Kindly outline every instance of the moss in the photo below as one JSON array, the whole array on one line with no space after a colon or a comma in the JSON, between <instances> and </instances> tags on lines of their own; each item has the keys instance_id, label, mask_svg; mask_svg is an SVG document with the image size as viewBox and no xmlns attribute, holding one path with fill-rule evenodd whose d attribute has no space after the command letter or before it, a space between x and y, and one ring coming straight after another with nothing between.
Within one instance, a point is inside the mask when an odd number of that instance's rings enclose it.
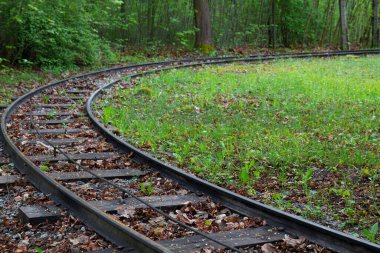
<instances>
[{"instance_id":1,"label":"moss","mask_svg":"<svg viewBox=\"0 0 380 253\"><path fill-rule=\"evenodd\" d=\"M147 87L142 87L136 90L138 91L135 92L135 96L146 96L151 97L153 92L152 89L151 89Z\"/></svg>"},{"instance_id":2,"label":"moss","mask_svg":"<svg viewBox=\"0 0 380 253\"><path fill-rule=\"evenodd\" d=\"M209 54L213 52L214 50L215 52L215 47L211 44L202 44L199 48L201 52L205 54Z\"/></svg>"}]
</instances>

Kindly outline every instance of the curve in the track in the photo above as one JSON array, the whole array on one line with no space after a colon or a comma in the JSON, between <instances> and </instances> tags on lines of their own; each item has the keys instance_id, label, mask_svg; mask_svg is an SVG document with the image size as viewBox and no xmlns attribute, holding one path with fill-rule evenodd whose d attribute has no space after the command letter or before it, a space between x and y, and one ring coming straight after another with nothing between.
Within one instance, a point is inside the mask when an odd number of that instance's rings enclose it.
<instances>
[{"instance_id":1,"label":"curve in the track","mask_svg":"<svg viewBox=\"0 0 380 253\"><path fill-rule=\"evenodd\" d=\"M91 120L106 137L122 149L133 153L135 157L147 163L167 177L173 179L192 191L209 195L212 199L221 203L232 210L248 216L259 216L264 218L273 226L285 227L287 232L305 236L311 241L339 252L380 252L380 246L347 235L275 209L241 196L209 183L169 165L164 164L150 155L139 150L119 138L112 132L106 129L96 118L91 110L91 104L102 92L116 84L121 76L129 76L135 79L143 74L136 74L136 71L143 71L150 67L154 67L154 71L145 71L145 74L170 68L166 66L187 67L205 64L219 64L240 61L250 62L260 60L267 60L292 57L294 58L315 57L354 54L358 55L376 53L380 53L380 50L363 50L359 51L330 52L274 55L254 55L244 59L239 59L235 57L174 61L139 65L112 69L88 74L64 80L41 88L29 93L15 101L6 111L2 117L1 128L2 136L16 165L30 180L39 189L48 194L57 202L66 207L85 223L110 240L127 248L131 247L142 252L171 252L170 248L147 238L133 230L112 219L106 214L78 196L41 171L37 165L32 162L30 158L23 154L9 135L7 126L13 113L26 102L42 92L76 80L84 80L104 75L111 80L116 80L96 91L87 102L87 110Z\"/></svg>"}]
</instances>

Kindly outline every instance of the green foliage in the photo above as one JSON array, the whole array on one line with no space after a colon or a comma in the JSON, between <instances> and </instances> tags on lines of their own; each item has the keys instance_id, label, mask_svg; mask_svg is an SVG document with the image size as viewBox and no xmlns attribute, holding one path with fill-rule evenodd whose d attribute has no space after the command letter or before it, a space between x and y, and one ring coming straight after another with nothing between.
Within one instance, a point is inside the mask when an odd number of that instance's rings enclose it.
<instances>
[{"instance_id":1,"label":"green foliage","mask_svg":"<svg viewBox=\"0 0 380 253\"><path fill-rule=\"evenodd\" d=\"M92 13L86 10L94 5L84 0L75 1L57 0L48 1L42 0L29 0L14 4L18 1L3 1L2 5L9 15L8 21L0 26L2 30L2 35L7 35L6 39L0 42L7 47L8 58L13 62L20 61L24 64L36 64L48 67L64 66L68 67L73 66L96 65L107 59L113 58L113 54L110 49L107 42L101 39L97 32L92 26L96 13L94 9Z\"/></svg>"},{"instance_id":2,"label":"green foliage","mask_svg":"<svg viewBox=\"0 0 380 253\"><path fill-rule=\"evenodd\" d=\"M55 110L50 110L49 112L48 110L47 117L48 119L52 119L56 117L58 112Z\"/></svg>"},{"instance_id":3,"label":"green foliage","mask_svg":"<svg viewBox=\"0 0 380 253\"><path fill-rule=\"evenodd\" d=\"M40 247L36 246L35 249L37 252L38 253L44 253L44 252Z\"/></svg>"},{"instance_id":4,"label":"green foliage","mask_svg":"<svg viewBox=\"0 0 380 253\"><path fill-rule=\"evenodd\" d=\"M15 93L20 92L17 86L21 84L25 89L30 89L35 82L42 82L43 78L43 74L38 72L33 71L28 68L24 68L17 70L5 66L2 68L0 68L0 104L5 105L10 103L14 95L21 95Z\"/></svg>"},{"instance_id":5,"label":"green foliage","mask_svg":"<svg viewBox=\"0 0 380 253\"><path fill-rule=\"evenodd\" d=\"M240 179L243 185L246 185L249 181L250 178L249 173L249 167L243 167L240 172Z\"/></svg>"},{"instance_id":6,"label":"green foliage","mask_svg":"<svg viewBox=\"0 0 380 253\"><path fill-rule=\"evenodd\" d=\"M373 223L378 215L379 205L374 202L364 210L360 205L363 198L375 199L378 193L379 158L377 154L379 149L378 134L379 119L376 113L380 102L380 56L353 59L346 58L274 61L270 64L235 64L205 67L199 70L189 69L169 71L139 79L134 86L113 90L112 96L104 99L101 106L105 108L103 120L112 123L128 141L165 161L193 172L205 179L223 186L232 185L240 189L246 189L251 196L256 190L261 193L272 193L264 200L308 217L344 215L346 222L339 222L343 226ZM142 87L149 87L152 91L148 99L134 94ZM294 200L303 204L295 206L288 203Z\"/></svg>"},{"instance_id":7,"label":"green foliage","mask_svg":"<svg viewBox=\"0 0 380 253\"><path fill-rule=\"evenodd\" d=\"M50 99L49 95L42 94L41 97L44 103L47 104L48 104Z\"/></svg>"},{"instance_id":8,"label":"green foliage","mask_svg":"<svg viewBox=\"0 0 380 253\"><path fill-rule=\"evenodd\" d=\"M165 1L143 0L111 0L107 1L93 0L26 0L22 1L0 0L0 68L5 65L40 66L54 73L61 72L66 69L75 69L79 66L97 65L117 61L116 52L125 52L132 48L137 48L149 57L160 56L162 47L178 46L182 50L192 50L196 29L194 25L194 13L192 1L186 0L169 0ZM243 47L247 45L255 47L269 47L272 43L271 32L273 28L275 36L275 46L280 47L310 48L321 47L336 47L339 43L339 10L335 1L330 0L310 1L299 0L275 1L275 12L271 11L270 1L248 0L238 0L236 1L210 1L210 14L213 42L218 47ZM367 46L371 39L368 35L371 29L369 19L371 1L347 1L350 42L354 45ZM211 45L203 45L200 52L212 56L217 52ZM274 24L268 23L273 14ZM129 61L128 57L122 57L121 61ZM138 61L140 57L132 57L131 60Z\"/></svg>"},{"instance_id":9,"label":"green foliage","mask_svg":"<svg viewBox=\"0 0 380 253\"><path fill-rule=\"evenodd\" d=\"M376 235L378 232L379 227L379 223L378 222L374 224L373 225L369 230L367 229L364 230L363 233L367 238L370 241L374 243L376 243L377 239L376 241Z\"/></svg>"},{"instance_id":10,"label":"green foliage","mask_svg":"<svg viewBox=\"0 0 380 253\"><path fill-rule=\"evenodd\" d=\"M250 180L251 180L250 174L250 170L254 167L255 163L255 161L253 160L248 163L245 164L243 168L242 167L239 176L242 184L244 185L248 185ZM255 172L255 176L259 176L259 173L258 175L256 170Z\"/></svg>"},{"instance_id":11,"label":"green foliage","mask_svg":"<svg viewBox=\"0 0 380 253\"><path fill-rule=\"evenodd\" d=\"M48 172L49 168L47 165L41 165L40 168L41 170L46 172L47 170Z\"/></svg>"},{"instance_id":12,"label":"green foliage","mask_svg":"<svg viewBox=\"0 0 380 253\"><path fill-rule=\"evenodd\" d=\"M144 182L140 183L140 188L142 192L148 196L150 196L154 193L153 180L154 179L150 179L149 183L146 186L146 182L145 184Z\"/></svg>"},{"instance_id":13,"label":"green foliage","mask_svg":"<svg viewBox=\"0 0 380 253\"><path fill-rule=\"evenodd\" d=\"M137 89L135 93L135 96L145 96L150 97L152 96L152 92L153 92L151 88L145 87L141 87Z\"/></svg>"},{"instance_id":14,"label":"green foliage","mask_svg":"<svg viewBox=\"0 0 380 253\"><path fill-rule=\"evenodd\" d=\"M302 180L304 184L307 184L311 178L313 173L313 169L308 169L306 173L303 175Z\"/></svg>"},{"instance_id":15,"label":"green foliage","mask_svg":"<svg viewBox=\"0 0 380 253\"><path fill-rule=\"evenodd\" d=\"M188 49L192 48L194 43L193 41L194 41L195 30L193 29L189 30L187 30L178 32L176 33L176 37L181 48Z\"/></svg>"}]
</instances>

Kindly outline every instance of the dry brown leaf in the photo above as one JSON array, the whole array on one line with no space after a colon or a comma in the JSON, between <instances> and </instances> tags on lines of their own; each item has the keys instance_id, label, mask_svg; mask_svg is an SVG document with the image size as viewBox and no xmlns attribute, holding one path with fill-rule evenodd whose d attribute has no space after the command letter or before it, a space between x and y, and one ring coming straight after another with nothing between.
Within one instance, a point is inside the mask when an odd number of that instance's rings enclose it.
<instances>
[{"instance_id":1,"label":"dry brown leaf","mask_svg":"<svg viewBox=\"0 0 380 253\"><path fill-rule=\"evenodd\" d=\"M285 234L285 238L283 240L287 246L295 247L300 245L304 243L306 239L303 237L302 236L298 239L291 238L290 236L286 235Z\"/></svg>"},{"instance_id":2,"label":"dry brown leaf","mask_svg":"<svg viewBox=\"0 0 380 253\"><path fill-rule=\"evenodd\" d=\"M275 248L273 244L267 243L265 244L261 247L261 249L263 252L264 253L279 253L279 251Z\"/></svg>"}]
</instances>

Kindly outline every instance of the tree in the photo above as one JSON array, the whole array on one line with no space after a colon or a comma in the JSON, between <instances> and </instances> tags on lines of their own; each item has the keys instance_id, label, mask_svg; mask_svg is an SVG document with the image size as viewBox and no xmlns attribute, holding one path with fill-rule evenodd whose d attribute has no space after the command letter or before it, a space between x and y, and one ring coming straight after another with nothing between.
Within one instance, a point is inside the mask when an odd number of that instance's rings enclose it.
<instances>
[{"instance_id":1,"label":"tree","mask_svg":"<svg viewBox=\"0 0 380 253\"><path fill-rule=\"evenodd\" d=\"M275 24L276 6L276 2L275 0L271 0L270 3L270 10L271 8L270 15L270 19L268 22L270 23L269 26L270 27L269 32L269 43L272 47L274 50L276 43L276 31Z\"/></svg>"},{"instance_id":2,"label":"tree","mask_svg":"<svg viewBox=\"0 0 380 253\"><path fill-rule=\"evenodd\" d=\"M193 0L194 10L195 25L197 29L195 42L195 46L198 48L206 49L208 48L212 48L211 21L209 4L208 0Z\"/></svg>"},{"instance_id":3,"label":"tree","mask_svg":"<svg viewBox=\"0 0 380 253\"><path fill-rule=\"evenodd\" d=\"M346 0L339 0L340 19L341 35L341 49L344 50L348 50L349 48L348 29L347 21L346 6Z\"/></svg>"},{"instance_id":4,"label":"tree","mask_svg":"<svg viewBox=\"0 0 380 253\"><path fill-rule=\"evenodd\" d=\"M379 10L379 0L373 0L372 3L372 9L373 13L372 20L372 46L374 47L378 47L379 45L379 36L380 38L379 29L379 18L378 14Z\"/></svg>"}]
</instances>

